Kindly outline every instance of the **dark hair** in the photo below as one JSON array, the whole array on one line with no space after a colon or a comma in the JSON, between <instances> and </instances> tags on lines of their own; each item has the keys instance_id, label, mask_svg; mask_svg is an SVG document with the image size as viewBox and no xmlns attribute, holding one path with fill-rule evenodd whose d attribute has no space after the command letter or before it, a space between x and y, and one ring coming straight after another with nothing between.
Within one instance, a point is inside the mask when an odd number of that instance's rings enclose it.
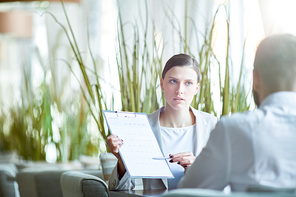
<instances>
[{"instance_id":1,"label":"dark hair","mask_svg":"<svg viewBox=\"0 0 296 197\"><path fill-rule=\"evenodd\" d=\"M198 62L192 57L186 54L178 54L173 56L172 56L166 63L162 73L162 78L164 79L165 76L168 71L169 70L173 67L178 66L187 66L192 68L197 74L197 83L201 82L200 81L200 70Z\"/></svg>"}]
</instances>

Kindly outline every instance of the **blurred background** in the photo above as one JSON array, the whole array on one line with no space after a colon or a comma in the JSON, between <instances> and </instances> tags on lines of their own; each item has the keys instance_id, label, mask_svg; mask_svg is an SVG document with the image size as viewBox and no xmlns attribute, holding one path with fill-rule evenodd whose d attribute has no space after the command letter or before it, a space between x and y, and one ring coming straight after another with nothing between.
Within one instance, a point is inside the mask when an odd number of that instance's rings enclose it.
<instances>
[{"instance_id":1,"label":"blurred background","mask_svg":"<svg viewBox=\"0 0 296 197\"><path fill-rule=\"evenodd\" d=\"M105 140L109 132L102 115L102 110L113 110L151 113L165 104L159 84L162 69L166 61L173 55L179 53L186 53L195 57L200 64L202 76L199 92L191 105L196 108L213 114L219 117L241 111L251 110L255 108L252 96L252 70L254 55L258 44L266 36L278 33L296 33L296 28L294 24L296 2L292 0L142 0L78 0L26 1L0 0L0 154L15 152L18 158L28 161L46 161L51 163L81 160L82 156L97 157L102 153L108 151Z\"/></svg>"}]
</instances>

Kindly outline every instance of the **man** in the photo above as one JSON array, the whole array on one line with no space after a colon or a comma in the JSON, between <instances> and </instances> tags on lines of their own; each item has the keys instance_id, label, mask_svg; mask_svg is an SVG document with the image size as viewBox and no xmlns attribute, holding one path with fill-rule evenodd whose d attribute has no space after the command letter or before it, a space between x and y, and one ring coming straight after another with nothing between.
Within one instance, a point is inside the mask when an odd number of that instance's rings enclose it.
<instances>
[{"instance_id":1,"label":"man","mask_svg":"<svg viewBox=\"0 0 296 197\"><path fill-rule=\"evenodd\" d=\"M248 187L253 186L288 187L296 187L296 37L291 35L286 34L284 35L276 35L265 38L258 46L254 63L253 78L253 87L255 103L258 107L256 110L243 113L239 113L235 114L230 117L222 117L211 134L208 143L192 165L185 173L178 186L180 188L203 188L219 190L223 190L225 186L230 185L232 191L246 191Z\"/></svg>"}]
</instances>

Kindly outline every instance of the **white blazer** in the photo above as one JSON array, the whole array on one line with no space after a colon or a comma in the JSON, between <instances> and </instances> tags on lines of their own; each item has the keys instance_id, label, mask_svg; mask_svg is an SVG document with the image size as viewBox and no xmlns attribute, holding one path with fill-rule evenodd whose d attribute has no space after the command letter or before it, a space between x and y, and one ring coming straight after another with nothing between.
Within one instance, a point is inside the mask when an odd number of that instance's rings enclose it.
<instances>
[{"instance_id":1,"label":"white blazer","mask_svg":"<svg viewBox=\"0 0 296 197\"><path fill-rule=\"evenodd\" d=\"M206 144L208 140L211 130L214 129L218 119L214 116L208 113L197 110L190 106L190 109L193 113L195 117L196 123L196 128L197 138L195 149L196 156L198 156L201 151ZM131 179L127 172L119 182L117 170L117 164L111 174L109 181L109 190L129 190L135 187L134 179ZM161 112L165 111L165 106L148 115L151 127L154 133L161 150L163 151L163 147L166 146L162 144L162 141L159 121L159 117ZM143 178L143 188L148 190L151 189L164 189L168 188L167 179L147 179Z\"/></svg>"}]
</instances>

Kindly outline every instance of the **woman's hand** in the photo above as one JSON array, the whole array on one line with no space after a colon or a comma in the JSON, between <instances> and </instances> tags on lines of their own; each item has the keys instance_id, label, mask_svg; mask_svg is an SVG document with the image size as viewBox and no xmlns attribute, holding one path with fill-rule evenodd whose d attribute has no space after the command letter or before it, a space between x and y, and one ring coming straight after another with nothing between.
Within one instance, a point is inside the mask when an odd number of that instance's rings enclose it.
<instances>
[{"instance_id":1,"label":"woman's hand","mask_svg":"<svg viewBox=\"0 0 296 197\"><path fill-rule=\"evenodd\" d=\"M123 140L121 139L117 136L113 134L107 137L107 143L112 154L113 153L117 158L118 159L120 158L119 151L120 148L123 144Z\"/></svg>"},{"instance_id":2,"label":"woman's hand","mask_svg":"<svg viewBox=\"0 0 296 197\"><path fill-rule=\"evenodd\" d=\"M170 155L171 159L172 160L168 161L172 163L177 162L177 164L181 165L185 170L185 172L187 168L190 167L195 160L196 158L193 154L192 152L181 152L183 153L171 154Z\"/></svg>"},{"instance_id":3,"label":"woman's hand","mask_svg":"<svg viewBox=\"0 0 296 197\"><path fill-rule=\"evenodd\" d=\"M123 140L121 139L117 136L113 134L107 137L107 143L112 154L113 153L118 160L117 170L119 175L119 179L121 179L126 171L126 170L120 155L119 152L120 147L123 145Z\"/></svg>"}]
</instances>

